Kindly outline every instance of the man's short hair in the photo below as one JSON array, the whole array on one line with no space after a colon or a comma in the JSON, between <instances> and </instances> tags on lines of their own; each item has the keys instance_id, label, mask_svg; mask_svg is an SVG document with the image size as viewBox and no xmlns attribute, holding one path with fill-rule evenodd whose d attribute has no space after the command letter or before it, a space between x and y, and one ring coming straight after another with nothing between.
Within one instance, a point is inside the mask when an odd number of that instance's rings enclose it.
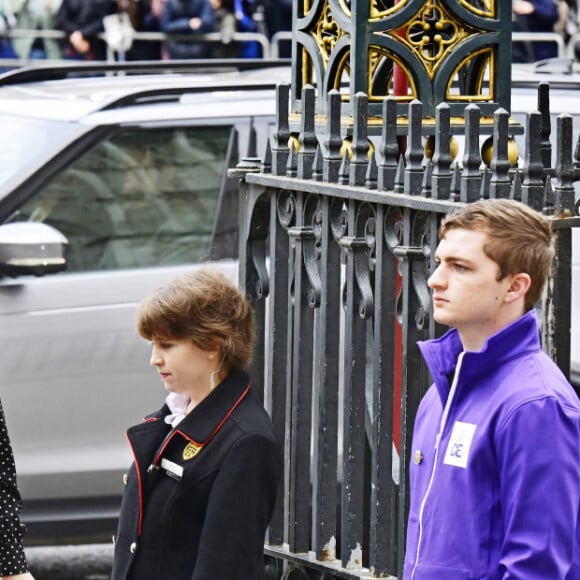
<instances>
[{"instance_id":1,"label":"man's short hair","mask_svg":"<svg viewBox=\"0 0 580 580\"><path fill-rule=\"evenodd\" d=\"M488 238L484 245L483 250L488 257L498 264L500 271L498 281L506 276L525 272L531 277L531 285L525 297L525 307L528 311L538 302L551 269L551 265L555 254L555 245L551 222L546 217L522 203L511 199L489 199L471 203L445 216L441 224L439 232L440 238L444 238L446 233L452 229L462 229L485 232Z\"/></svg>"}]
</instances>

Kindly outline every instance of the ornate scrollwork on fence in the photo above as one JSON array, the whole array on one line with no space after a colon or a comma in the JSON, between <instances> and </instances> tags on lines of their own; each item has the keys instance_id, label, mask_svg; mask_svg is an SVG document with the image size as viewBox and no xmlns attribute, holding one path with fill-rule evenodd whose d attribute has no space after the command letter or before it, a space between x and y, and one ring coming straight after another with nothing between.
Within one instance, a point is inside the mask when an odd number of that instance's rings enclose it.
<instances>
[{"instance_id":1,"label":"ornate scrollwork on fence","mask_svg":"<svg viewBox=\"0 0 580 580\"><path fill-rule=\"evenodd\" d=\"M431 248L433 244L432 237L437 225L432 220L437 216L431 216L425 212L420 212L415 215L412 227L411 237L413 245L419 250L415 255L412 264L412 278L413 288L417 298L418 306L415 313L415 321L417 330L423 330L429 325L429 317L431 309L431 295L427 283L430 273L430 262Z\"/></svg>"},{"instance_id":2,"label":"ornate scrollwork on fence","mask_svg":"<svg viewBox=\"0 0 580 580\"><path fill-rule=\"evenodd\" d=\"M307 292L307 297L309 308L318 308L320 304L322 290L322 286L319 269L320 249L320 230L322 218L321 213L321 200L319 196L315 195L309 195L306 199L304 206L304 231L307 232L303 236L303 256L305 269L309 285Z\"/></svg>"},{"instance_id":3,"label":"ornate scrollwork on fence","mask_svg":"<svg viewBox=\"0 0 580 580\"><path fill-rule=\"evenodd\" d=\"M249 259L248 265L251 265L251 273L248 274L253 281L252 295L257 299L262 299L268 296L269 292L269 275L266 263L267 249L268 219L268 204L258 203L251 219L248 240L247 239Z\"/></svg>"},{"instance_id":4,"label":"ornate scrollwork on fence","mask_svg":"<svg viewBox=\"0 0 580 580\"><path fill-rule=\"evenodd\" d=\"M373 302L372 255L375 245L375 234L376 217L374 207L370 204L361 204L358 209L355 222L355 226L356 244L354 248L354 259L355 279L357 286L360 299L358 306L358 313L361 318L365 320L370 318L373 314L373 310L374 306Z\"/></svg>"},{"instance_id":5,"label":"ornate scrollwork on fence","mask_svg":"<svg viewBox=\"0 0 580 580\"><path fill-rule=\"evenodd\" d=\"M403 0L398 2L375 0L353 4L344 0L299 0L293 41L297 58L293 64L293 110L300 111L300 92L308 83L318 88L318 113L324 114L329 90L340 90L343 102L351 102L358 91L368 95L370 117L380 115L380 102L388 95L395 95L401 107L414 99L421 100L425 108L425 115L434 117L436 105L446 100L451 103L453 117L460 116L462 109L471 102L480 103L486 116L499 106L510 109L510 76L511 2L507 0L444 1L440 0Z\"/></svg>"}]
</instances>

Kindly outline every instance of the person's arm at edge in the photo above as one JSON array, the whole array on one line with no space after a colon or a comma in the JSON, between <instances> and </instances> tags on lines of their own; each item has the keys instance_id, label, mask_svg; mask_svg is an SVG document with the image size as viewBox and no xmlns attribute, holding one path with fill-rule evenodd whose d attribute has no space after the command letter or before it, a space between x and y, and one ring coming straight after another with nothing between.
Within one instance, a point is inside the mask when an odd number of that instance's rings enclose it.
<instances>
[{"instance_id":1,"label":"person's arm at edge","mask_svg":"<svg viewBox=\"0 0 580 580\"><path fill-rule=\"evenodd\" d=\"M21 498L16 483L16 475L14 459L2 405L0 400L0 441L3 446L2 455L4 459L0 471L0 487L4 497L3 508L8 511L0 517L5 523L2 529L13 530L15 538L6 538L0 535L0 551L2 556L0 560L0 577L4 580L35 580L29 572L23 570L27 567L22 541L23 526L20 522L19 514L21 507ZM7 568L8 564L4 561L6 557L18 563ZM19 573L2 575L3 571L9 569Z\"/></svg>"}]
</instances>

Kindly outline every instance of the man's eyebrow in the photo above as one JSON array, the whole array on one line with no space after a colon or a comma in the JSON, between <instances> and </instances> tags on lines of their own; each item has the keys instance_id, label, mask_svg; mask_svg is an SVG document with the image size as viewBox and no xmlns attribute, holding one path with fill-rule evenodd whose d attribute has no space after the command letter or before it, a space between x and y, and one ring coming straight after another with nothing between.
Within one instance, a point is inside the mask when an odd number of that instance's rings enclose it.
<instances>
[{"instance_id":1,"label":"man's eyebrow","mask_svg":"<svg viewBox=\"0 0 580 580\"><path fill-rule=\"evenodd\" d=\"M435 259L441 262L452 263L460 263L468 265L472 265L476 262L465 257L457 256L446 256L442 258L439 254L435 253Z\"/></svg>"}]
</instances>

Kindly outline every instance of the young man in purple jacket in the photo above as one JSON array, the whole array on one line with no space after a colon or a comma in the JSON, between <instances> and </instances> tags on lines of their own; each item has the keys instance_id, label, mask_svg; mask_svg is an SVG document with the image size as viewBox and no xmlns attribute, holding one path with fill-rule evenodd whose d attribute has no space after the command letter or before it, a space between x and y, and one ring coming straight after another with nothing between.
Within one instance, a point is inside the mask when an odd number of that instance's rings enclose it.
<instances>
[{"instance_id":1,"label":"young man in purple jacket","mask_svg":"<svg viewBox=\"0 0 580 580\"><path fill-rule=\"evenodd\" d=\"M554 254L551 224L546 218L521 203L510 200L477 201L446 217L442 222L435 270L427 282L433 292L434 319L452 329L440 338L418 344L435 380L421 403L416 417L410 471L411 499L404 574L405 580L516 580L580 580L580 405L577 395L553 361L541 349L538 324L534 309L548 276Z\"/></svg>"}]
</instances>

